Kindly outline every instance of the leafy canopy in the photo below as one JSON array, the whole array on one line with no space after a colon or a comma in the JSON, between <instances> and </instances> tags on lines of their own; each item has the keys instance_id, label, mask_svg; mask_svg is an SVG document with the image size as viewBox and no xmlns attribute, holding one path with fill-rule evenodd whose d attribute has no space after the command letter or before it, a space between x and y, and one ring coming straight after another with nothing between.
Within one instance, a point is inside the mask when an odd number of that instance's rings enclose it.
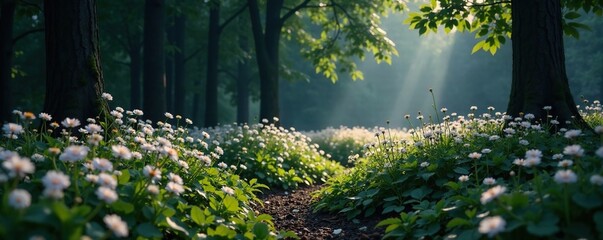
<instances>
[{"instance_id":1,"label":"leafy canopy","mask_svg":"<svg viewBox=\"0 0 603 240\"><path fill-rule=\"evenodd\" d=\"M473 48L472 53L482 50L494 54L505 43L507 38L511 38L512 29L511 4L511 0L430 0L430 2L420 6L418 11L411 12L405 23L410 25L410 29L418 29L420 35L427 34L430 32L437 32L439 27L443 27L444 31L448 33L454 30L461 32L467 31L475 34L476 39L480 39ZM591 0L561 0L561 4L563 9L563 25L564 33L575 38L579 38L579 29L591 29L586 25L576 21L583 14L594 13L598 15L603 15L603 2Z\"/></svg>"}]
</instances>

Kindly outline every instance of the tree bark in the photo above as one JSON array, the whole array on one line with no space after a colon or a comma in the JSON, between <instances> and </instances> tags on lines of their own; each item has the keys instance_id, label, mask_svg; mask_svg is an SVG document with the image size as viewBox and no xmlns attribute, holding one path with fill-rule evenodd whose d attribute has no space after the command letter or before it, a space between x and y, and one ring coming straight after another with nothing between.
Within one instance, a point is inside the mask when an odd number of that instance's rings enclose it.
<instances>
[{"instance_id":1,"label":"tree bark","mask_svg":"<svg viewBox=\"0 0 603 240\"><path fill-rule=\"evenodd\" d=\"M142 94L141 81L141 67L142 59L141 48L138 38L130 44L129 54L130 56L130 87L131 85L130 94L130 105L131 109L141 109L142 107L141 98Z\"/></svg>"},{"instance_id":2,"label":"tree bark","mask_svg":"<svg viewBox=\"0 0 603 240\"><path fill-rule=\"evenodd\" d=\"M218 121L218 66L219 56L220 22L220 7L219 3L211 4L209 17L208 40L207 78L206 83L205 119L204 124L205 127L212 127L217 125Z\"/></svg>"},{"instance_id":3,"label":"tree bark","mask_svg":"<svg viewBox=\"0 0 603 240\"><path fill-rule=\"evenodd\" d=\"M581 127L587 127L577 110L574 100L571 94L566 73L563 39L561 6L559 1L541 0L523 0L512 2L512 20L513 76L511 93L507 113L515 118L522 113L530 113L535 115L536 119L541 122L547 122L547 112L542 108L549 105L553 108L548 112L564 126L566 121L571 121Z\"/></svg>"},{"instance_id":4,"label":"tree bark","mask_svg":"<svg viewBox=\"0 0 603 240\"><path fill-rule=\"evenodd\" d=\"M238 74L236 91L237 97L237 122L241 124L249 122L249 86L251 73L251 69L249 61L246 57L242 57L238 62ZM239 17L239 46L244 55L246 55L250 52L248 40L247 35L247 19L243 17Z\"/></svg>"},{"instance_id":5,"label":"tree bark","mask_svg":"<svg viewBox=\"0 0 603 240\"><path fill-rule=\"evenodd\" d=\"M11 119L12 101L10 87L12 62L13 48L12 38L13 36L14 16L16 5L16 0L4 0L1 5L0 20L0 124Z\"/></svg>"},{"instance_id":6,"label":"tree bark","mask_svg":"<svg viewBox=\"0 0 603 240\"><path fill-rule=\"evenodd\" d=\"M166 93L164 52L165 16L165 0L145 0L144 38L143 49L144 47L143 74L144 79L143 88L143 110L146 117L154 122L165 119L164 114L166 111Z\"/></svg>"},{"instance_id":7,"label":"tree bark","mask_svg":"<svg viewBox=\"0 0 603 240\"><path fill-rule=\"evenodd\" d=\"M280 33L282 26L282 22L280 18L280 13L283 7L284 0L276 0L266 5L265 20L266 25L263 31L260 17L260 13L257 0L248 0L250 17L254 39L258 69L260 77L260 120L265 119L272 122L274 117L280 117L279 112L279 53Z\"/></svg>"},{"instance_id":8,"label":"tree bark","mask_svg":"<svg viewBox=\"0 0 603 240\"><path fill-rule=\"evenodd\" d=\"M174 107L174 51L166 51L165 56L165 72L166 78L165 76L166 82L166 103L168 112L173 113ZM174 27L173 23L168 19L166 23L167 44L172 50L174 46L175 35L174 37Z\"/></svg>"},{"instance_id":9,"label":"tree bark","mask_svg":"<svg viewBox=\"0 0 603 240\"><path fill-rule=\"evenodd\" d=\"M65 0L63 1L48 1L44 4L46 56L46 91L44 107L44 112L52 115L55 121L61 121L67 117L76 118L83 122L88 118L93 118L108 110L107 104L101 97L103 90L103 80L99 52L99 42L96 7L96 0Z\"/></svg>"},{"instance_id":10,"label":"tree bark","mask_svg":"<svg viewBox=\"0 0 603 240\"><path fill-rule=\"evenodd\" d=\"M181 115L186 115L184 110L186 93L185 84L185 29L186 17L183 15L178 15L175 19L175 27L174 25L175 37L174 42L177 49L174 55L174 61L175 65L174 70L174 113Z\"/></svg>"}]
</instances>

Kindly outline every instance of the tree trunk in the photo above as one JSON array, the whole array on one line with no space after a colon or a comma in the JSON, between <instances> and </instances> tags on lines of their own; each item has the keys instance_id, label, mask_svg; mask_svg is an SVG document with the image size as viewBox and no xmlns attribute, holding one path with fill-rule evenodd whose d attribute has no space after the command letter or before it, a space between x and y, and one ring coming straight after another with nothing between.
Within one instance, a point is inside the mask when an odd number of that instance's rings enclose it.
<instances>
[{"instance_id":1,"label":"tree trunk","mask_svg":"<svg viewBox=\"0 0 603 240\"><path fill-rule=\"evenodd\" d=\"M260 79L260 120L265 119L272 122L274 117L279 117L279 53L280 33L282 25L280 17L280 13L283 6L283 0L275 0L266 6L265 30L263 32L259 12L257 0L248 0L252 30L254 38L257 62Z\"/></svg>"},{"instance_id":2,"label":"tree trunk","mask_svg":"<svg viewBox=\"0 0 603 240\"><path fill-rule=\"evenodd\" d=\"M130 109L141 109L142 107L141 98L142 94L141 89L141 60L142 62L141 47L137 37L130 45L130 87L131 85L130 94Z\"/></svg>"},{"instance_id":3,"label":"tree trunk","mask_svg":"<svg viewBox=\"0 0 603 240\"><path fill-rule=\"evenodd\" d=\"M547 122L547 113L542 107L549 106L553 107L549 113L564 126L566 121L571 121L581 127L587 127L577 110L574 100L571 94L566 73L563 39L561 7L559 1L543 0L523 0L512 2L512 19L513 74L511 94L507 112L511 116L516 117L523 113L532 113L539 122Z\"/></svg>"},{"instance_id":4,"label":"tree trunk","mask_svg":"<svg viewBox=\"0 0 603 240\"><path fill-rule=\"evenodd\" d=\"M144 73L143 94L143 110L146 117L154 122L165 119L164 114L166 111L166 98L165 94L166 88L164 67L165 65L164 58L165 10L165 0L145 0L144 38L143 48L144 53L143 68Z\"/></svg>"},{"instance_id":5,"label":"tree trunk","mask_svg":"<svg viewBox=\"0 0 603 240\"><path fill-rule=\"evenodd\" d=\"M108 110L106 102L102 100L101 95L103 91L103 77L100 63L98 30L96 10L96 0L65 0L63 1L48 1L44 4L46 56L46 91L44 107L44 112L52 115L55 121L61 121L67 117L76 118L83 122L88 118L93 118Z\"/></svg>"},{"instance_id":6,"label":"tree trunk","mask_svg":"<svg viewBox=\"0 0 603 240\"><path fill-rule=\"evenodd\" d=\"M219 18L220 7L219 3L214 3L210 8L209 20L208 37L207 81L206 82L206 102L204 127L212 127L217 125L218 121L218 68L220 31L219 26L220 16Z\"/></svg>"},{"instance_id":7,"label":"tree trunk","mask_svg":"<svg viewBox=\"0 0 603 240\"><path fill-rule=\"evenodd\" d=\"M238 62L238 74L236 91L237 97L237 122L241 124L249 122L249 86L251 73L251 69L249 61L246 57L242 57ZM246 23L247 19L243 17L239 17L239 46L241 50L245 56L250 52L247 35L247 27Z\"/></svg>"},{"instance_id":8,"label":"tree trunk","mask_svg":"<svg viewBox=\"0 0 603 240\"><path fill-rule=\"evenodd\" d=\"M174 107L174 51L168 50L165 54L165 70L166 78L165 76L166 82L166 103L168 112L173 113ZM166 23L167 45L170 46L170 49L173 49L174 45L174 27L171 21L169 19Z\"/></svg>"},{"instance_id":9,"label":"tree trunk","mask_svg":"<svg viewBox=\"0 0 603 240\"><path fill-rule=\"evenodd\" d=\"M12 65L11 63L13 51L13 46L12 41L14 21L14 16L16 4L16 0L4 0L1 5L0 20L0 124L11 119L12 104L10 87L11 75L11 69Z\"/></svg>"},{"instance_id":10,"label":"tree trunk","mask_svg":"<svg viewBox=\"0 0 603 240\"><path fill-rule=\"evenodd\" d=\"M174 42L177 49L174 55L174 61L175 65L174 70L175 73L174 78L174 113L181 115L186 115L184 110L186 93L185 84L185 25L186 19L184 15L178 15L175 19L175 27L174 25L175 37Z\"/></svg>"},{"instance_id":11,"label":"tree trunk","mask_svg":"<svg viewBox=\"0 0 603 240\"><path fill-rule=\"evenodd\" d=\"M202 78L197 78L194 84L194 89L192 108L192 117L196 123L196 124L200 124L199 123L202 119L200 115L201 100L202 84L203 86ZM197 60L197 64L201 66L201 62L200 58L196 58Z\"/></svg>"}]
</instances>

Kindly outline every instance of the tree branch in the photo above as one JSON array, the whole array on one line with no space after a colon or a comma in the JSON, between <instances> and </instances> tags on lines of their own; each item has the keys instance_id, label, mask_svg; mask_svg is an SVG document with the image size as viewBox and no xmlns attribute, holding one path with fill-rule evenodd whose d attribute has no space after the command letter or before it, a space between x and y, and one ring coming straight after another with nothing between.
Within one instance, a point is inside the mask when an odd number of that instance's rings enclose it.
<instances>
[{"instance_id":1,"label":"tree branch","mask_svg":"<svg viewBox=\"0 0 603 240\"><path fill-rule=\"evenodd\" d=\"M466 6L471 7L482 7L496 5L496 4L511 3L511 1L509 0L505 0L507 1L502 1L486 3L474 3Z\"/></svg>"},{"instance_id":2,"label":"tree branch","mask_svg":"<svg viewBox=\"0 0 603 240\"><path fill-rule=\"evenodd\" d=\"M248 4L246 4L244 5L232 15L223 23L218 27L218 32L221 33L224 28L229 24L238 16L242 13L244 12L244 11L248 6Z\"/></svg>"},{"instance_id":3,"label":"tree branch","mask_svg":"<svg viewBox=\"0 0 603 240\"><path fill-rule=\"evenodd\" d=\"M307 7L308 3L311 1L309 0L304 0L303 2L291 9L280 18L280 22L283 23L290 17L294 14L299 10L303 8Z\"/></svg>"},{"instance_id":4,"label":"tree branch","mask_svg":"<svg viewBox=\"0 0 603 240\"><path fill-rule=\"evenodd\" d=\"M13 38L12 42L13 46L16 42L30 34L38 32L42 32L46 29L42 28L35 28L37 29L32 29L24 32L18 35L14 38Z\"/></svg>"}]
</instances>

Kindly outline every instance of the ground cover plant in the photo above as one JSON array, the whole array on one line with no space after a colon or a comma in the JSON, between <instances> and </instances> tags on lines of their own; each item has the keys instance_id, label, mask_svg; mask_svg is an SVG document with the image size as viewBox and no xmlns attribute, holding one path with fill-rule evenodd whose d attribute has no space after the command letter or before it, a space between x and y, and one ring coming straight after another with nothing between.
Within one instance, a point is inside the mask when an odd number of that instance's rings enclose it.
<instances>
[{"instance_id":1,"label":"ground cover plant","mask_svg":"<svg viewBox=\"0 0 603 240\"><path fill-rule=\"evenodd\" d=\"M225 125L193 132L193 136L198 136L202 139L209 135L214 137L205 148L222 154L218 166L224 167L229 166L234 172L247 179L257 178L259 182L269 186L285 189L297 188L301 184L308 185L325 182L328 178L343 170L342 166L336 162L329 160L329 156L323 151L319 151L316 145L310 143L310 139L293 128L286 129L264 120L263 123L249 125L245 124L241 125L234 124L230 125Z\"/></svg>"},{"instance_id":2,"label":"ground cover plant","mask_svg":"<svg viewBox=\"0 0 603 240\"><path fill-rule=\"evenodd\" d=\"M350 219L382 213L383 219L377 226L385 228L385 238L392 239L446 238L465 239L495 238L504 239L557 239L580 238L593 239L603 237L603 150L601 146L603 134L601 104L596 101L581 110L582 115L594 130L580 130L574 127L571 122L561 123L551 116L546 119L534 119L534 115L528 113L516 118L512 118L490 107L480 115L476 107L471 107L471 113L466 116L450 115L445 108L435 114L442 116L428 122L422 115L416 117L423 126L413 131L412 141L400 140L379 132L378 142L367 148L356 166L349 172L330 179L325 187L317 192L316 210L344 213ZM544 111L551 111L551 107L545 106Z\"/></svg>"},{"instance_id":3,"label":"ground cover plant","mask_svg":"<svg viewBox=\"0 0 603 240\"><path fill-rule=\"evenodd\" d=\"M257 213L253 207L261 203L256 194L268 187L255 178L241 179L232 165L224 166L218 162L226 154L217 147L207 148L210 134L197 139L190 135L187 128L193 123L189 120L166 113L165 120L154 125L149 121L144 121L141 110L125 111L119 107L104 116L82 122L76 119L54 119L48 114L15 111L15 122L3 124L3 138L0 142L0 178L2 201L0 209L0 238L19 236L27 239L40 237L44 239L79 239L86 236L95 239L119 238L246 239L271 239L296 236L291 232L279 231L273 227L272 216ZM103 96L109 100L109 94Z\"/></svg>"},{"instance_id":4,"label":"ground cover plant","mask_svg":"<svg viewBox=\"0 0 603 240\"><path fill-rule=\"evenodd\" d=\"M317 131L313 131L303 132L303 134L309 137L313 143L318 144L318 148L323 151L334 160L338 161L345 166L353 166L366 146L374 142L376 137L375 133L381 132L386 130L386 128L380 127L367 128L363 127L351 127L341 126L337 128L330 127ZM387 129L387 132L397 138L402 139L409 138L410 134L404 129Z\"/></svg>"}]
</instances>

